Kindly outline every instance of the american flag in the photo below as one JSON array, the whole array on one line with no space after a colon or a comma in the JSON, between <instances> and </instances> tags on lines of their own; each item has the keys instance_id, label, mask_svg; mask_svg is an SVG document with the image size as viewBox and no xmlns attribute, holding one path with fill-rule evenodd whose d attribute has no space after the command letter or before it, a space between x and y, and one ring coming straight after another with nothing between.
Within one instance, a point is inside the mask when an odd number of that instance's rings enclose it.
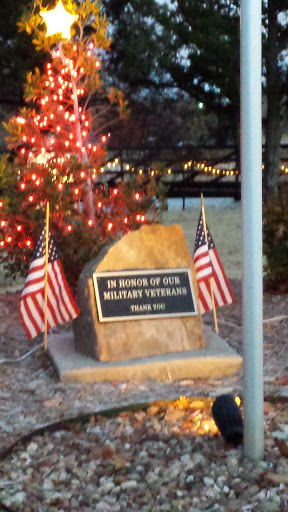
<instances>
[{"instance_id":1,"label":"american flag","mask_svg":"<svg viewBox=\"0 0 288 512\"><path fill-rule=\"evenodd\" d=\"M45 330L44 320L45 300L44 294L45 282L45 225L34 252L33 258L22 294L20 306L20 315L23 326L29 339L33 338ZM49 231L48 260L47 304L47 329L68 321L78 316L80 312L74 300L63 271L62 266L57 254L53 240Z\"/></svg>"},{"instance_id":2,"label":"american flag","mask_svg":"<svg viewBox=\"0 0 288 512\"><path fill-rule=\"evenodd\" d=\"M202 210L199 218L194 251L194 262L199 293L199 307L201 315L206 311L213 310L213 303L211 293L211 286L213 291L215 306L218 307L235 302L235 299L217 251L212 237L206 223L207 241L206 240L203 222Z\"/></svg>"}]
</instances>

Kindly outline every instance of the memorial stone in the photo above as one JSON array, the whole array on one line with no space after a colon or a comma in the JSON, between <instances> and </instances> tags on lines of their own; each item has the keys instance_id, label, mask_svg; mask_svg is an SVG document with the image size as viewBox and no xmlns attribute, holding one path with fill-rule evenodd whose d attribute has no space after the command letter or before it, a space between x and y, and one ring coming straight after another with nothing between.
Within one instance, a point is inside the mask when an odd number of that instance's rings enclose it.
<instances>
[{"instance_id":1,"label":"memorial stone","mask_svg":"<svg viewBox=\"0 0 288 512\"><path fill-rule=\"evenodd\" d=\"M97 258L86 265L79 279L77 293L77 303L81 312L80 316L73 321L74 338L76 351L101 361L116 361L147 357L161 354L194 350L204 348L204 340L202 318L197 312L198 294L194 265L186 243L182 228L178 225L166 227L159 224L142 226L138 231L130 232L100 253ZM101 298L96 301L97 289L96 276L104 276L104 283L107 288ZM121 318L121 301L128 301L128 313ZM102 317L101 300L109 304L107 316ZM191 279L192 299L187 307L187 302L190 291L187 282L188 272ZM175 296L175 312L179 306L181 313L174 313L173 298ZM180 286L185 276L186 281ZM131 297L136 299L131 301Z\"/></svg>"}]
</instances>

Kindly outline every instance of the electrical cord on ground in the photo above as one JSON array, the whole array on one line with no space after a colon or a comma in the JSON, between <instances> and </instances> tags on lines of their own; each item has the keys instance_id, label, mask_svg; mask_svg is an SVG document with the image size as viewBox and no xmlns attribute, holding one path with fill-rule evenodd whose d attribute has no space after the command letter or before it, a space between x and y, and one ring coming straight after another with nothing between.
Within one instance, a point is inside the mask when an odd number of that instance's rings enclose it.
<instances>
[{"instance_id":1,"label":"electrical cord on ground","mask_svg":"<svg viewBox=\"0 0 288 512\"><path fill-rule=\"evenodd\" d=\"M282 315L280 316L275 317L268 319L264 319L263 321L264 325L266 323L277 321L280 321L284 319L287 319L288 317L287 315Z\"/></svg>"},{"instance_id":2,"label":"electrical cord on ground","mask_svg":"<svg viewBox=\"0 0 288 512\"><path fill-rule=\"evenodd\" d=\"M267 324L271 322L274 322L281 321L288 318L288 315L280 315L282 316L278 316L266 319L263 320L263 324ZM226 321L222 319L217 318L218 323L220 323L224 325L227 325L231 327L238 328L242 329L242 326Z\"/></svg>"},{"instance_id":3,"label":"electrical cord on ground","mask_svg":"<svg viewBox=\"0 0 288 512\"><path fill-rule=\"evenodd\" d=\"M23 355L17 358L10 358L0 359L0 364L5 363L12 363L21 361L33 353L41 347L44 346L44 342L41 343ZM288 315L281 315L283 316L273 317L269 319L264 319L262 324L266 324L270 322L281 321L288 318ZM229 322L226 321L218 318L218 322L231 327L238 328L242 329L242 326Z\"/></svg>"},{"instance_id":4,"label":"electrical cord on ground","mask_svg":"<svg viewBox=\"0 0 288 512\"><path fill-rule=\"evenodd\" d=\"M39 348L45 345L43 341L42 343L38 345L23 355L19 357L15 358L8 358L2 359L0 360L0 364L5 363L12 363L24 360L27 357L37 350Z\"/></svg>"}]
</instances>

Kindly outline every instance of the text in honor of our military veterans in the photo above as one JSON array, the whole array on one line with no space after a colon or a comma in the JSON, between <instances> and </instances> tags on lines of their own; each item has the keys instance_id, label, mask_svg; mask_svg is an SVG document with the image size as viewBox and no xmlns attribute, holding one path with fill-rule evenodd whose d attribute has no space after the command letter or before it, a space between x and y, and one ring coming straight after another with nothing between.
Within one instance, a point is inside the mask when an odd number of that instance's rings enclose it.
<instances>
[{"instance_id":1,"label":"text in honor of our military veterans","mask_svg":"<svg viewBox=\"0 0 288 512\"><path fill-rule=\"evenodd\" d=\"M159 317L192 316L197 315L197 310L192 281L191 272L189 268L172 268L174 269L140 270L131 270L115 272L94 272L93 277L99 320L101 322L155 318Z\"/></svg>"}]
</instances>

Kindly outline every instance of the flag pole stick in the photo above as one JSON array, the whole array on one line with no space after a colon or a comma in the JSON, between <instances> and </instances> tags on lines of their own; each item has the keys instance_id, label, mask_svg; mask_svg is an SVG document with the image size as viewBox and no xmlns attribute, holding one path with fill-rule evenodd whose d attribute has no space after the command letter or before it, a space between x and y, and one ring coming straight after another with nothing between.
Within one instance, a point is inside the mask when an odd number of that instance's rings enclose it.
<instances>
[{"instance_id":1,"label":"flag pole stick","mask_svg":"<svg viewBox=\"0 0 288 512\"><path fill-rule=\"evenodd\" d=\"M218 334L219 331L217 317L215 302L214 294L212 286L212 279L210 279L210 289L212 301L213 310L214 324L215 328L215 332ZM206 222L205 211L203 195L203 193L201 193L201 209L202 213L203 225L205 235L205 239L208 246L207 231Z\"/></svg>"},{"instance_id":2,"label":"flag pole stick","mask_svg":"<svg viewBox=\"0 0 288 512\"><path fill-rule=\"evenodd\" d=\"M47 349L47 309L48 299L47 295L48 283L48 266L49 244L49 201L47 201L46 212L46 219L45 240L45 268L44 289L44 347L46 351Z\"/></svg>"},{"instance_id":3,"label":"flag pole stick","mask_svg":"<svg viewBox=\"0 0 288 512\"><path fill-rule=\"evenodd\" d=\"M212 281L210 278L210 285L211 293L213 308L214 323L215 327L215 331L218 335L219 332L217 316L216 310L215 301L214 295L212 287Z\"/></svg>"}]
</instances>

